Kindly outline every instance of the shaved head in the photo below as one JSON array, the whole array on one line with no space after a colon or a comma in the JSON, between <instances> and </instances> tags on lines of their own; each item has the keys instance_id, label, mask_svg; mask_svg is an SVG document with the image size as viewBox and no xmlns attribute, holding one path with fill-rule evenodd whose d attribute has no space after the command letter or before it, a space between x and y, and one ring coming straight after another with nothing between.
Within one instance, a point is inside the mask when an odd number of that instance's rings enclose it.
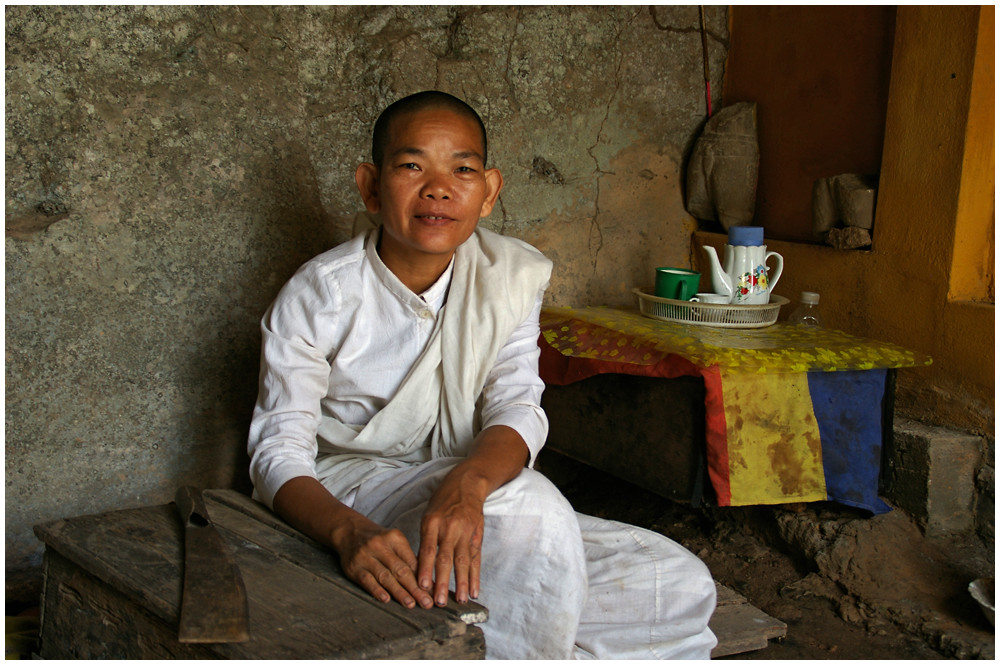
<instances>
[{"instance_id":1,"label":"shaved head","mask_svg":"<svg viewBox=\"0 0 1000 665\"><path fill-rule=\"evenodd\" d=\"M474 121L478 127L481 137L483 162L485 167L487 155L487 141L485 127L478 113L465 102L447 93L432 90L416 93L396 101L384 110L375 123L372 138L372 162L381 170L386 147L389 142L394 122L399 118L408 114L426 110L447 110Z\"/></svg>"}]
</instances>

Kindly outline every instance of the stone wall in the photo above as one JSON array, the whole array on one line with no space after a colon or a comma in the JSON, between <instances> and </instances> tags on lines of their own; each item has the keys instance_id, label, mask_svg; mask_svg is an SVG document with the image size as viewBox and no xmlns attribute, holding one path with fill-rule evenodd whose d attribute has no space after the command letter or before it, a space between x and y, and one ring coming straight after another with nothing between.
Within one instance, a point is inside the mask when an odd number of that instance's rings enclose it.
<instances>
[{"instance_id":1,"label":"stone wall","mask_svg":"<svg viewBox=\"0 0 1000 665\"><path fill-rule=\"evenodd\" d=\"M350 236L346 217L361 206L353 184L353 168L366 157L370 126L384 105L410 92L434 87L461 96L481 111L491 136L491 161L505 173L506 188L487 226L532 242L555 262L549 304L627 304L633 286L648 284L655 265L687 265L693 221L682 208L681 164L705 117L703 51L698 8L692 7L83 7L15 6L6 8L6 552L8 597L34 590L41 550L31 524L66 516L170 501L178 484L246 488L245 436L256 391L260 315L299 263ZM726 7L706 7L712 90L720 90L728 35Z\"/></svg>"}]
</instances>

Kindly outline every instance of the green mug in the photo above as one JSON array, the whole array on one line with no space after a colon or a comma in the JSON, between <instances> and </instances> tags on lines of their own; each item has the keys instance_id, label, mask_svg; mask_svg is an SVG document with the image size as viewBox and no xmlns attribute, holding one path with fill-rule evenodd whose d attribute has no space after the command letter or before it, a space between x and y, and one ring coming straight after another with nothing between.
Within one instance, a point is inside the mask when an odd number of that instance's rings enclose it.
<instances>
[{"instance_id":1,"label":"green mug","mask_svg":"<svg viewBox=\"0 0 1000 665\"><path fill-rule=\"evenodd\" d=\"M660 267L656 269L655 294L658 297L687 301L698 292L700 273L687 269L668 267Z\"/></svg>"}]
</instances>

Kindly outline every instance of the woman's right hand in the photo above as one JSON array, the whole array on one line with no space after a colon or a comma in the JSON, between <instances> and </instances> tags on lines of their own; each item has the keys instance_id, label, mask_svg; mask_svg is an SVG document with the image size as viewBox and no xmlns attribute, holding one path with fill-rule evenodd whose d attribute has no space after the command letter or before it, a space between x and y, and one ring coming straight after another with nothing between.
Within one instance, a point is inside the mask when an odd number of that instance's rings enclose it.
<instances>
[{"instance_id":1,"label":"woman's right hand","mask_svg":"<svg viewBox=\"0 0 1000 665\"><path fill-rule=\"evenodd\" d=\"M428 592L420 588L416 580L417 559L406 537L397 529L386 529L355 512L352 517L336 525L331 534L331 543L339 555L342 567L346 575L380 601L388 602L393 598L409 609L419 604L423 608L433 607L433 600Z\"/></svg>"},{"instance_id":2,"label":"woman's right hand","mask_svg":"<svg viewBox=\"0 0 1000 665\"><path fill-rule=\"evenodd\" d=\"M408 541L401 531L382 527L339 501L314 478L302 476L291 479L283 485L274 496L273 509L295 528L337 552L346 576L383 603L395 599L407 608L434 606L430 594L418 586L416 579L417 559Z\"/></svg>"}]
</instances>

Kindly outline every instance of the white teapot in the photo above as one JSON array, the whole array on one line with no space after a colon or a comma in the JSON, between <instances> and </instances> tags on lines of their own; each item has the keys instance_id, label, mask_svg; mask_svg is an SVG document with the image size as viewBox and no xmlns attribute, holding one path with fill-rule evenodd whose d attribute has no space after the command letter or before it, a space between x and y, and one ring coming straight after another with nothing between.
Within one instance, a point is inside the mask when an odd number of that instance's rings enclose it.
<instances>
[{"instance_id":1,"label":"white teapot","mask_svg":"<svg viewBox=\"0 0 1000 665\"><path fill-rule=\"evenodd\" d=\"M772 290L780 278L783 267L783 257L775 252L768 252L763 242L763 227L734 226L729 228L729 243L725 246L723 263L720 262L714 247L703 246L710 259L712 289L715 293L729 296L731 304L768 304ZM766 263L772 256L775 260L774 274L769 277Z\"/></svg>"}]
</instances>

